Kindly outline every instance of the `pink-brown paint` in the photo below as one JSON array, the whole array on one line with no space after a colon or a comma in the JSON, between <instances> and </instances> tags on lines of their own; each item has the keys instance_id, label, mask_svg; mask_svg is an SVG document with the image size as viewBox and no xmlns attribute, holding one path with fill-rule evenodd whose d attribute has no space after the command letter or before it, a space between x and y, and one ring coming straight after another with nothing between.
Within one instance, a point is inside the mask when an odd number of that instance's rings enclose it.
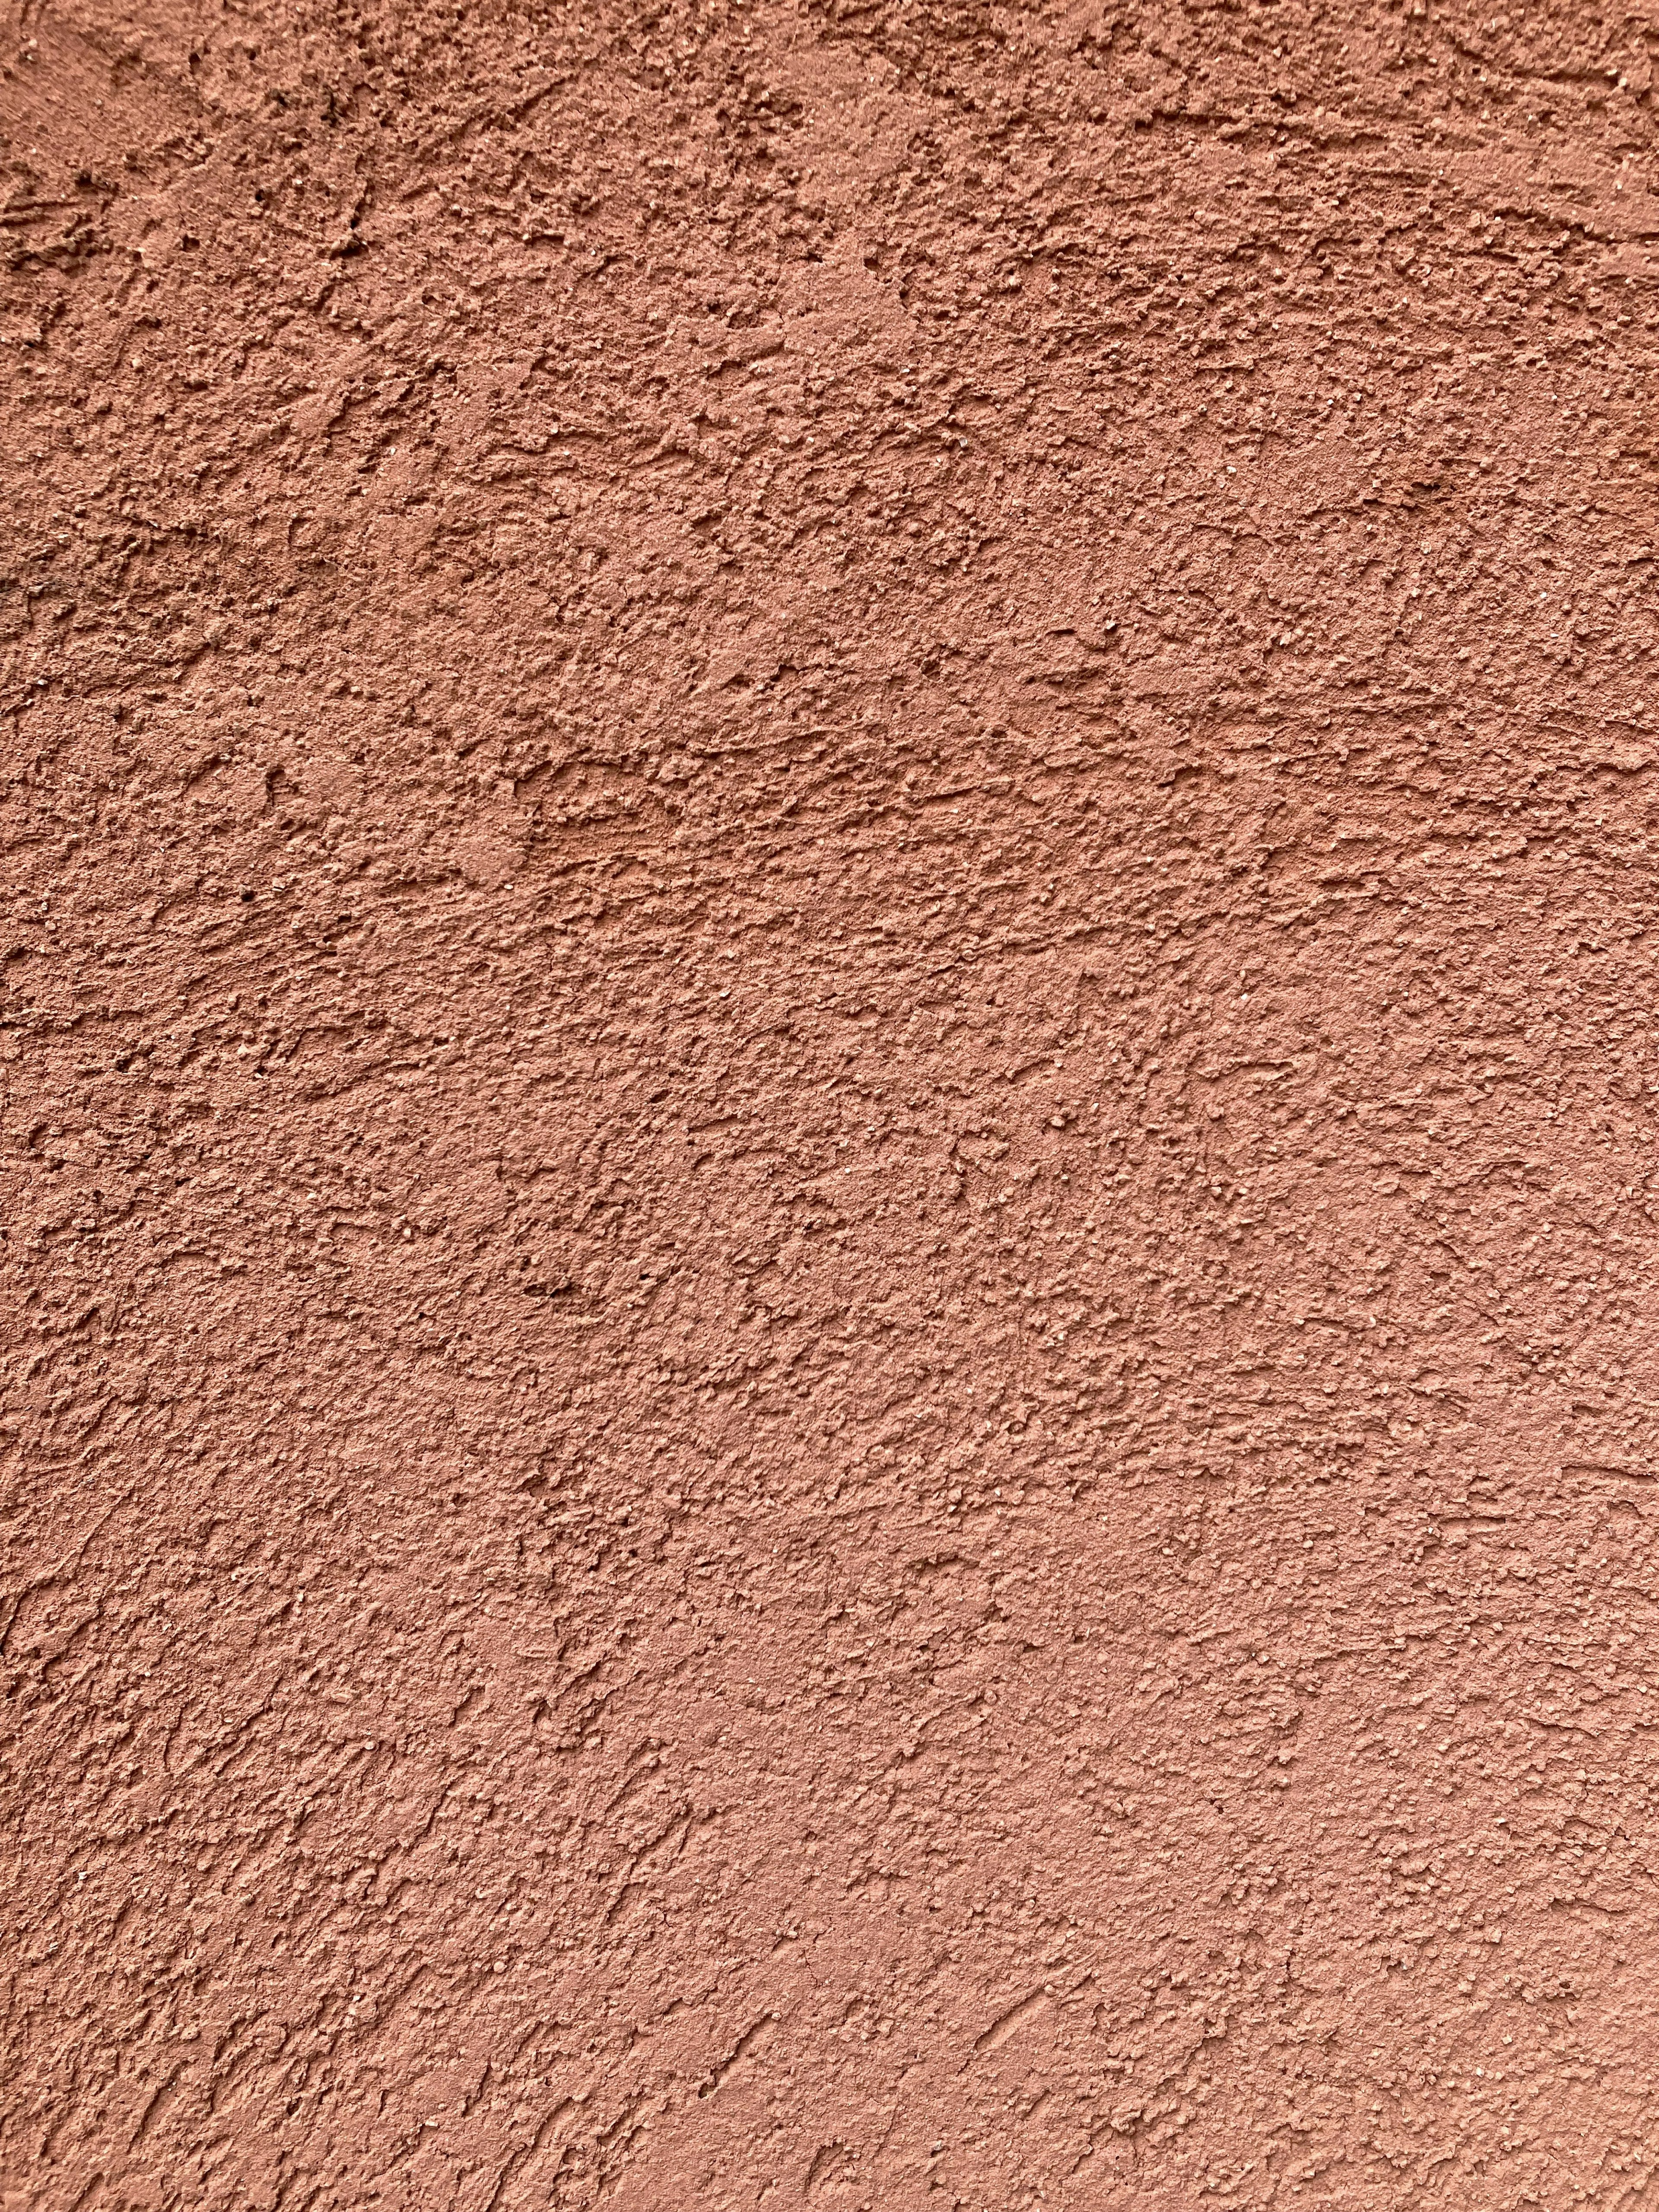
<instances>
[{"instance_id":1,"label":"pink-brown paint","mask_svg":"<svg viewBox=\"0 0 1659 2212\"><path fill-rule=\"evenodd\" d=\"M4 1784L10 1863L0 2199L10 2212L678 2212L688 2207L1112 2211L1634 2206L1655 2161L1656 908L1654 22L1577 7L797 5L12 4L3 25L3 382Z\"/></svg>"}]
</instances>

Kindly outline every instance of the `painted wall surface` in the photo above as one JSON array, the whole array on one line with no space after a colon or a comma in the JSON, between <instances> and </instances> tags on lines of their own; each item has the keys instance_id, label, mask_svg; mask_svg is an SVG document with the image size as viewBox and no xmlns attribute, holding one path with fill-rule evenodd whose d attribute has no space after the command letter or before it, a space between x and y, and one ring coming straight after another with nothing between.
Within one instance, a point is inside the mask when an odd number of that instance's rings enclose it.
<instances>
[{"instance_id":1,"label":"painted wall surface","mask_svg":"<svg viewBox=\"0 0 1659 2212\"><path fill-rule=\"evenodd\" d=\"M523 2212L686 2209L1628 2207L1659 2157L1656 1766L1656 440L1659 240L1650 61L1659 17L1578 6L726 0L439 7L424 0L9 0L0 45L4 1389L0 1412L7 1961L0 2197L8 2212Z\"/></svg>"}]
</instances>

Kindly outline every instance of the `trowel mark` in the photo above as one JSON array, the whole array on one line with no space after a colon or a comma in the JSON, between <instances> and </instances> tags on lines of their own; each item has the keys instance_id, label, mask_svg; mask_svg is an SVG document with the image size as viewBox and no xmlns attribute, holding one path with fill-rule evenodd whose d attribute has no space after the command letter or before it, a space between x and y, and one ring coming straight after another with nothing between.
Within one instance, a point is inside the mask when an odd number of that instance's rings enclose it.
<instances>
[{"instance_id":1,"label":"trowel mark","mask_svg":"<svg viewBox=\"0 0 1659 2212\"><path fill-rule=\"evenodd\" d=\"M708 2098L718 2090L736 2065L770 2033L776 2023L777 2014L769 2011L762 2015L740 2036L729 2055L698 2089L699 2099Z\"/></svg>"},{"instance_id":2,"label":"trowel mark","mask_svg":"<svg viewBox=\"0 0 1659 2212\"><path fill-rule=\"evenodd\" d=\"M974 2045L974 2055L983 2055L996 2050L1049 2002L1049 1993L1045 1988L1030 1994L1002 2015L978 2037Z\"/></svg>"}]
</instances>

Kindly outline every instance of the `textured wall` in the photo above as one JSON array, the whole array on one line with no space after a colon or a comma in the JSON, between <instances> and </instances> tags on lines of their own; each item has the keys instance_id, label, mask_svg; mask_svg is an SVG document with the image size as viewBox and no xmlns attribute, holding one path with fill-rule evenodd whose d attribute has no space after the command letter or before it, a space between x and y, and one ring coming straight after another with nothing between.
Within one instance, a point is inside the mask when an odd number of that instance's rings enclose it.
<instances>
[{"instance_id":1,"label":"textured wall","mask_svg":"<svg viewBox=\"0 0 1659 2212\"><path fill-rule=\"evenodd\" d=\"M11 1L3 35L5 1386L6 2208L854 2208L1613 2207L1640 2195L1655 2147L1655 927L1654 17L1450 5L495 4Z\"/></svg>"}]
</instances>

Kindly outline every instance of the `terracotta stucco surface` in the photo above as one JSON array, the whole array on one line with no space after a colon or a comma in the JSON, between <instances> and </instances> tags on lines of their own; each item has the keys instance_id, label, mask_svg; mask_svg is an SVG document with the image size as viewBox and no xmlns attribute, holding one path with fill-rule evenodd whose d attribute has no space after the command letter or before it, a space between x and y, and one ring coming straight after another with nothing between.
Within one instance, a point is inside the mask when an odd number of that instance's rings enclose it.
<instances>
[{"instance_id":1,"label":"terracotta stucco surface","mask_svg":"<svg viewBox=\"0 0 1659 2212\"><path fill-rule=\"evenodd\" d=\"M864 2207L1612 2207L1641 2200L1656 2144L1656 17L1579 7L816 5L13 4L3 20L3 1486L7 1972L0 2197L20 2209Z\"/></svg>"}]
</instances>

